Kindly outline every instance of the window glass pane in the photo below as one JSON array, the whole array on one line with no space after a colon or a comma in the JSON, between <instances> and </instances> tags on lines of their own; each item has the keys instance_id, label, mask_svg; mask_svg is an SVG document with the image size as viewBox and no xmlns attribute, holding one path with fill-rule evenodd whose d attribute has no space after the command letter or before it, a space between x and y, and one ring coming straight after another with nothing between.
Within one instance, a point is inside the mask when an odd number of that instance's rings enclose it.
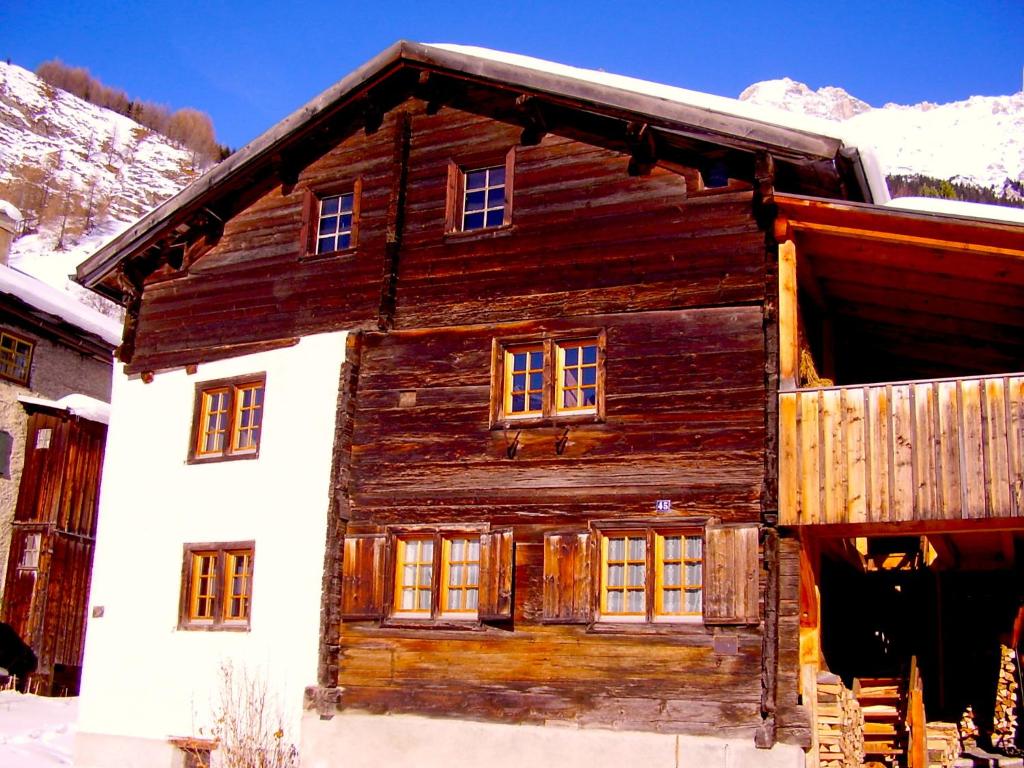
<instances>
[{"instance_id":1,"label":"window glass pane","mask_svg":"<svg viewBox=\"0 0 1024 768\"><path fill-rule=\"evenodd\" d=\"M514 413L524 412L526 408L525 405L526 402L525 395L519 394L514 394L511 399L511 411Z\"/></svg>"},{"instance_id":2,"label":"window glass pane","mask_svg":"<svg viewBox=\"0 0 1024 768\"><path fill-rule=\"evenodd\" d=\"M563 407L569 408L577 406L577 396L575 390L566 390L563 394Z\"/></svg>"},{"instance_id":3,"label":"window glass pane","mask_svg":"<svg viewBox=\"0 0 1024 768\"><path fill-rule=\"evenodd\" d=\"M351 230L352 226L352 214L344 214L339 219L339 230L347 232Z\"/></svg>"},{"instance_id":4,"label":"window glass pane","mask_svg":"<svg viewBox=\"0 0 1024 768\"><path fill-rule=\"evenodd\" d=\"M468 212L480 211L484 209L485 205L485 192L481 190L482 191L466 193L465 211Z\"/></svg>"},{"instance_id":5,"label":"window glass pane","mask_svg":"<svg viewBox=\"0 0 1024 768\"><path fill-rule=\"evenodd\" d=\"M680 566L677 562L676 564L666 564L663 569L664 584L667 586L680 586L681 582L680 583L681 571Z\"/></svg>"},{"instance_id":6,"label":"window glass pane","mask_svg":"<svg viewBox=\"0 0 1024 768\"><path fill-rule=\"evenodd\" d=\"M596 374L597 370L596 367L584 367L582 370L582 384L587 385L592 385L596 384Z\"/></svg>"},{"instance_id":7,"label":"window glass pane","mask_svg":"<svg viewBox=\"0 0 1024 768\"><path fill-rule=\"evenodd\" d=\"M319 234L322 235L332 234L337 231L338 223L338 219L335 217L320 219L319 230Z\"/></svg>"},{"instance_id":8,"label":"window glass pane","mask_svg":"<svg viewBox=\"0 0 1024 768\"><path fill-rule=\"evenodd\" d=\"M353 202L354 198L351 192L340 197L340 211L344 213L351 213L353 210ZM352 220L350 216L348 220Z\"/></svg>"},{"instance_id":9,"label":"window glass pane","mask_svg":"<svg viewBox=\"0 0 1024 768\"><path fill-rule=\"evenodd\" d=\"M645 609L645 593L642 591L630 591L628 594L628 613L642 613Z\"/></svg>"},{"instance_id":10,"label":"window glass pane","mask_svg":"<svg viewBox=\"0 0 1024 768\"><path fill-rule=\"evenodd\" d=\"M585 364L595 364L597 360L597 349L596 345L589 345L582 348L583 362Z\"/></svg>"},{"instance_id":11,"label":"window glass pane","mask_svg":"<svg viewBox=\"0 0 1024 768\"><path fill-rule=\"evenodd\" d=\"M421 566L420 571L419 585L428 587L431 585L433 576L433 570L431 565L427 565L425 566Z\"/></svg>"},{"instance_id":12,"label":"window glass pane","mask_svg":"<svg viewBox=\"0 0 1024 768\"><path fill-rule=\"evenodd\" d=\"M491 209L504 207L505 193L504 187L499 187L497 188L491 188L487 194L487 208Z\"/></svg>"},{"instance_id":13,"label":"window glass pane","mask_svg":"<svg viewBox=\"0 0 1024 768\"><path fill-rule=\"evenodd\" d=\"M523 392L526 388L526 381L527 379L526 374L514 374L512 378L512 388L513 392Z\"/></svg>"},{"instance_id":14,"label":"window glass pane","mask_svg":"<svg viewBox=\"0 0 1024 768\"><path fill-rule=\"evenodd\" d=\"M471 586L479 585L479 565L473 564L468 566L468 573L466 583Z\"/></svg>"},{"instance_id":15,"label":"window glass pane","mask_svg":"<svg viewBox=\"0 0 1024 768\"><path fill-rule=\"evenodd\" d=\"M464 218L464 230L471 230L483 228L484 224L484 213L474 213L472 214L467 214Z\"/></svg>"},{"instance_id":16,"label":"window glass pane","mask_svg":"<svg viewBox=\"0 0 1024 768\"><path fill-rule=\"evenodd\" d=\"M460 598L461 592L457 590L452 590L447 593L447 597L446 610L460 610Z\"/></svg>"},{"instance_id":17,"label":"window glass pane","mask_svg":"<svg viewBox=\"0 0 1024 768\"><path fill-rule=\"evenodd\" d=\"M478 589L468 589L466 592L466 610L478 610Z\"/></svg>"},{"instance_id":18,"label":"window glass pane","mask_svg":"<svg viewBox=\"0 0 1024 768\"><path fill-rule=\"evenodd\" d=\"M530 390L543 390L543 374L539 372L537 373L530 373Z\"/></svg>"},{"instance_id":19,"label":"window glass pane","mask_svg":"<svg viewBox=\"0 0 1024 768\"><path fill-rule=\"evenodd\" d=\"M564 350L564 363L568 366L575 366L578 364L579 354L579 348L575 347L566 347Z\"/></svg>"},{"instance_id":20,"label":"window glass pane","mask_svg":"<svg viewBox=\"0 0 1024 768\"><path fill-rule=\"evenodd\" d=\"M684 607L685 613L700 614L702 610L702 594L700 590L685 590L685 609Z\"/></svg>"},{"instance_id":21,"label":"window glass pane","mask_svg":"<svg viewBox=\"0 0 1024 768\"><path fill-rule=\"evenodd\" d=\"M480 544L479 539L472 539L469 543L468 559L475 561L479 561L480 551Z\"/></svg>"},{"instance_id":22,"label":"window glass pane","mask_svg":"<svg viewBox=\"0 0 1024 768\"><path fill-rule=\"evenodd\" d=\"M470 190L480 189L486 186L487 176L487 170L480 170L467 173L466 176L466 187L467 191Z\"/></svg>"},{"instance_id":23,"label":"window glass pane","mask_svg":"<svg viewBox=\"0 0 1024 768\"><path fill-rule=\"evenodd\" d=\"M531 393L529 396L529 404L530 402L529 410L534 411L538 411L542 409L542 395L539 393Z\"/></svg>"},{"instance_id":24,"label":"window glass pane","mask_svg":"<svg viewBox=\"0 0 1024 768\"><path fill-rule=\"evenodd\" d=\"M621 565L608 565L608 584L612 587L620 587L624 586L624 577L625 567Z\"/></svg>"},{"instance_id":25,"label":"window glass pane","mask_svg":"<svg viewBox=\"0 0 1024 768\"><path fill-rule=\"evenodd\" d=\"M608 556L610 560L624 560L625 544L625 540L620 538L608 538Z\"/></svg>"},{"instance_id":26,"label":"window glass pane","mask_svg":"<svg viewBox=\"0 0 1024 768\"><path fill-rule=\"evenodd\" d=\"M422 560L431 560L433 556L434 543L433 540L427 539L421 541L422 549Z\"/></svg>"},{"instance_id":27,"label":"window glass pane","mask_svg":"<svg viewBox=\"0 0 1024 768\"><path fill-rule=\"evenodd\" d=\"M339 199L336 195L331 197L326 197L321 200L320 216L325 216L335 214L339 211Z\"/></svg>"},{"instance_id":28,"label":"window glass pane","mask_svg":"<svg viewBox=\"0 0 1024 768\"><path fill-rule=\"evenodd\" d=\"M645 582L645 566L641 565L630 565L628 569L628 586L643 586Z\"/></svg>"},{"instance_id":29,"label":"window glass pane","mask_svg":"<svg viewBox=\"0 0 1024 768\"><path fill-rule=\"evenodd\" d=\"M693 559L702 557L702 538L695 536L688 536L686 539L686 557Z\"/></svg>"},{"instance_id":30,"label":"window glass pane","mask_svg":"<svg viewBox=\"0 0 1024 768\"><path fill-rule=\"evenodd\" d=\"M424 611L429 611L431 607L431 600L432 596L430 590L421 590L417 592L418 598L418 609Z\"/></svg>"},{"instance_id":31,"label":"window glass pane","mask_svg":"<svg viewBox=\"0 0 1024 768\"><path fill-rule=\"evenodd\" d=\"M564 370L563 382L563 386L575 388L578 384L577 377L577 369L572 369L568 368Z\"/></svg>"},{"instance_id":32,"label":"window glass pane","mask_svg":"<svg viewBox=\"0 0 1024 768\"><path fill-rule=\"evenodd\" d=\"M350 247L351 243L351 235L346 233L338 235L337 241L336 250L341 250Z\"/></svg>"},{"instance_id":33,"label":"window glass pane","mask_svg":"<svg viewBox=\"0 0 1024 768\"><path fill-rule=\"evenodd\" d=\"M461 539L452 539L450 546L451 550L450 557L452 561L461 561L464 555L463 551L465 543L465 540Z\"/></svg>"},{"instance_id":34,"label":"window glass pane","mask_svg":"<svg viewBox=\"0 0 1024 768\"><path fill-rule=\"evenodd\" d=\"M622 592L608 592L607 597L607 611L610 613L623 613L623 596Z\"/></svg>"},{"instance_id":35,"label":"window glass pane","mask_svg":"<svg viewBox=\"0 0 1024 768\"><path fill-rule=\"evenodd\" d=\"M692 564L688 563L685 567L686 584L691 585L698 585L702 583L702 567L700 563Z\"/></svg>"},{"instance_id":36,"label":"window glass pane","mask_svg":"<svg viewBox=\"0 0 1024 768\"><path fill-rule=\"evenodd\" d=\"M533 369L541 369L543 366L543 351L534 351L529 353L530 357L530 367Z\"/></svg>"},{"instance_id":37,"label":"window glass pane","mask_svg":"<svg viewBox=\"0 0 1024 768\"><path fill-rule=\"evenodd\" d=\"M631 560L643 559L645 557L646 545L646 538L629 537L629 555Z\"/></svg>"},{"instance_id":38,"label":"window glass pane","mask_svg":"<svg viewBox=\"0 0 1024 768\"><path fill-rule=\"evenodd\" d=\"M681 609L681 603L680 592L677 590L671 590L663 592L663 611L666 613L679 613Z\"/></svg>"},{"instance_id":39,"label":"window glass pane","mask_svg":"<svg viewBox=\"0 0 1024 768\"><path fill-rule=\"evenodd\" d=\"M334 250L335 237L327 237L325 238L319 238L317 245L317 253L328 253Z\"/></svg>"},{"instance_id":40,"label":"window glass pane","mask_svg":"<svg viewBox=\"0 0 1024 768\"><path fill-rule=\"evenodd\" d=\"M504 185L505 181L505 168L502 166L496 166L496 167L489 169L489 174L488 181L491 186L497 186Z\"/></svg>"},{"instance_id":41,"label":"window glass pane","mask_svg":"<svg viewBox=\"0 0 1024 768\"><path fill-rule=\"evenodd\" d=\"M596 389L589 388L581 390L582 404L584 405L591 406L596 405Z\"/></svg>"},{"instance_id":42,"label":"window glass pane","mask_svg":"<svg viewBox=\"0 0 1024 768\"><path fill-rule=\"evenodd\" d=\"M486 227L497 227L502 225L504 221L504 212L500 209L488 211L486 215Z\"/></svg>"}]
</instances>

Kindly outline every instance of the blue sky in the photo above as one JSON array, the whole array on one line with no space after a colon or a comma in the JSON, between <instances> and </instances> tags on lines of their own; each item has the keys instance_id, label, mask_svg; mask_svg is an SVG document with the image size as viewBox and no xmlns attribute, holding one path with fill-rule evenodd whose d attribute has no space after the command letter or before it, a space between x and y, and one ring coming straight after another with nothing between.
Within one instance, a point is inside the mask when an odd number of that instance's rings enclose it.
<instances>
[{"instance_id":1,"label":"blue sky","mask_svg":"<svg viewBox=\"0 0 1024 768\"><path fill-rule=\"evenodd\" d=\"M1021 91L1024 62L1024 0L941 0L846 3L841 0L748 1L635 3L606 0L544 2L386 1L204 2L149 0L130 4L103 0L0 0L0 57L30 69L52 57L88 69L107 84L124 89L128 95L177 107L192 106L212 114L219 140L237 149L397 39L480 45L734 97L755 81L788 76L813 86L838 85L875 106L888 102L950 101L973 95L1000 95Z\"/></svg>"}]
</instances>

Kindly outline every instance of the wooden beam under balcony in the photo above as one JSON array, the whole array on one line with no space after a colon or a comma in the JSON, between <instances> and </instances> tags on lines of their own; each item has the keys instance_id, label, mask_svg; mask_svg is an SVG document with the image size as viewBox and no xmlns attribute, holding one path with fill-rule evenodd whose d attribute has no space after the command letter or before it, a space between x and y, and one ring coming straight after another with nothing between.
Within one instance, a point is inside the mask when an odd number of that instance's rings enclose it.
<instances>
[{"instance_id":1,"label":"wooden beam under balcony","mask_svg":"<svg viewBox=\"0 0 1024 768\"><path fill-rule=\"evenodd\" d=\"M784 525L859 524L1024 518L1024 374L1004 375L809 389L780 393L780 523Z\"/></svg>"}]
</instances>

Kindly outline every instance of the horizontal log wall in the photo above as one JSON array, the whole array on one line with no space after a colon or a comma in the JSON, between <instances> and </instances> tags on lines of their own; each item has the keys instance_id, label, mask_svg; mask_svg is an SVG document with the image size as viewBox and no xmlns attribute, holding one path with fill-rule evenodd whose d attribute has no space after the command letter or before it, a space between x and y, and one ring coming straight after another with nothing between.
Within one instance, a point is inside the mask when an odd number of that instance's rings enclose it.
<instances>
[{"instance_id":1,"label":"horizontal log wall","mask_svg":"<svg viewBox=\"0 0 1024 768\"><path fill-rule=\"evenodd\" d=\"M780 394L780 514L782 524L868 523L1020 517L1022 513L1024 481L1024 377L1018 374L798 391Z\"/></svg>"}]
</instances>

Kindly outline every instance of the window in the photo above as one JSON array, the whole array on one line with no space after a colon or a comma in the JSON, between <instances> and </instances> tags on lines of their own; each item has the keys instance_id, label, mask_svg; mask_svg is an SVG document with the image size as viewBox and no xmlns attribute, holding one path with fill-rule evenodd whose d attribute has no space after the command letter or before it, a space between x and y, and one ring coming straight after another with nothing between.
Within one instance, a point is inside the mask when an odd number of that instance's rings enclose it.
<instances>
[{"instance_id":1,"label":"window","mask_svg":"<svg viewBox=\"0 0 1024 768\"><path fill-rule=\"evenodd\" d=\"M453 161L449 162L448 197L446 231L450 233L469 233L511 226L512 200L512 178L515 152L514 148L509 150L502 163L471 162L460 164Z\"/></svg>"},{"instance_id":2,"label":"window","mask_svg":"<svg viewBox=\"0 0 1024 768\"><path fill-rule=\"evenodd\" d=\"M0 376L16 382L24 384L28 383L34 346L32 342L7 332L0 332Z\"/></svg>"},{"instance_id":3,"label":"window","mask_svg":"<svg viewBox=\"0 0 1024 768\"><path fill-rule=\"evenodd\" d=\"M588 531L545 534L543 620L549 623L587 624L608 631L641 631L647 629L672 631L662 624L755 624L759 622L759 525L698 522L691 520L627 526L615 523L597 523Z\"/></svg>"},{"instance_id":4,"label":"window","mask_svg":"<svg viewBox=\"0 0 1024 768\"><path fill-rule=\"evenodd\" d=\"M254 545L252 541L220 544L185 544L179 628L183 629L200 628L224 629L237 628L248 629L250 616L254 551Z\"/></svg>"},{"instance_id":5,"label":"window","mask_svg":"<svg viewBox=\"0 0 1024 768\"><path fill-rule=\"evenodd\" d=\"M319 204L316 247L316 254L323 254L346 249L351 246L354 221L354 194L350 192L343 194L323 197L319 199Z\"/></svg>"},{"instance_id":6,"label":"window","mask_svg":"<svg viewBox=\"0 0 1024 768\"><path fill-rule=\"evenodd\" d=\"M397 538L397 549L393 616L407 618L437 618L476 619L478 610L480 581L480 537L466 534L443 535L437 534L431 537L413 536ZM435 594L439 596L438 603L434 601ZM440 559L436 558L439 549Z\"/></svg>"},{"instance_id":7,"label":"window","mask_svg":"<svg viewBox=\"0 0 1024 768\"><path fill-rule=\"evenodd\" d=\"M304 257L320 257L352 251L357 245L360 212L361 180L357 179L353 183L345 185L335 184L325 188L306 190L303 210L302 253Z\"/></svg>"},{"instance_id":8,"label":"window","mask_svg":"<svg viewBox=\"0 0 1024 768\"><path fill-rule=\"evenodd\" d=\"M547 340L524 343L499 343L495 367L499 372L494 389L500 388L500 397L496 397L492 424L524 420L549 420L556 417L591 416L603 417L604 337L603 333L591 337Z\"/></svg>"},{"instance_id":9,"label":"window","mask_svg":"<svg viewBox=\"0 0 1024 768\"><path fill-rule=\"evenodd\" d=\"M681 621L700 617L702 613L703 537L701 531L658 531L642 530L602 533L601 540L600 619L612 621Z\"/></svg>"},{"instance_id":10,"label":"window","mask_svg":"<svg viewBox=\"0 0 1024 768\"><path fill-rule=\"evenodd\" d=\"M262 429L265 383L265 375L200 383L196 387L196 400L189 460L195 462L235 458L257 458Z\"/></svg>"},{"instance_id":11,"label":"window","mask_svg":"<svg viewBox=\"0 0 1024 768\"><path fill-rule=\"evenodd\" d=\"M29 571L36 571L39 567L41 544L41 533L30 533L25 536L25 542L21 558L18 564L18 570Z\"/></svg>"},{"instance_id":12,"label":"window","mask_svg":"<svg viewBox=\"0 0 1024 768\"><path fill-rule=\"evenodd\" d=\"M387 533L349 535L344 539L342 562L342 617L347 620L384 620L420 626L447 626L463 628L485 621L502 621L511 618L512 600L513 543L511 529L489 529L485 524L458 528L397 528Z\"/></svg>"}]
</instances>

